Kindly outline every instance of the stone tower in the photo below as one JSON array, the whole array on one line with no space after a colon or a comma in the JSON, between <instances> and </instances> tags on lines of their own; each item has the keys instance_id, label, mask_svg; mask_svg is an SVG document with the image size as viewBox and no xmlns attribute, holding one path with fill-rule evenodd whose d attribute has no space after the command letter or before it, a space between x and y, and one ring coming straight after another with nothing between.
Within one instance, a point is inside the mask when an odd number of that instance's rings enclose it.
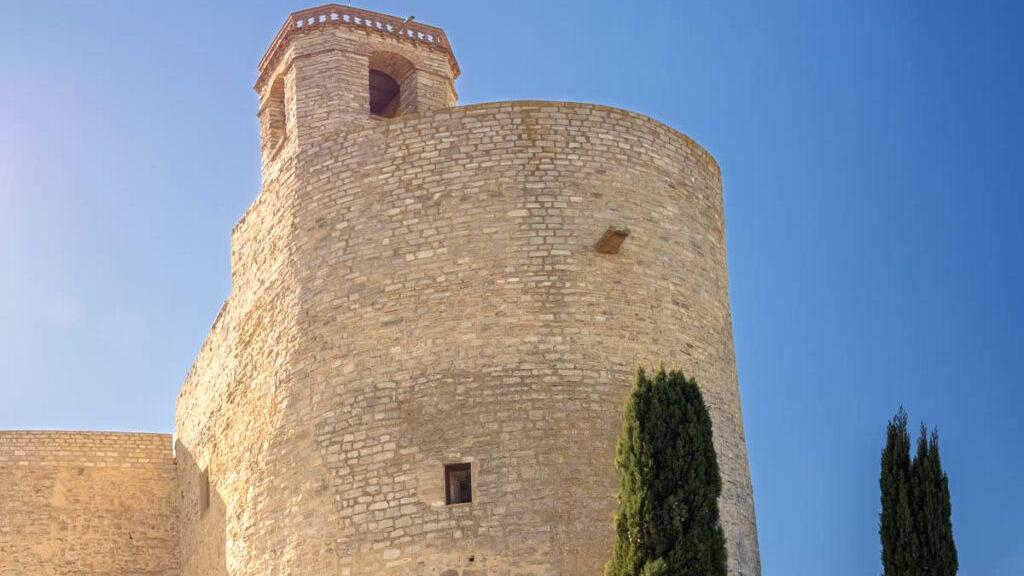
<instances>
[{"instance_id":1,"label":"stone tower","mask_svg":"<svg viewBox=\"0 0 1024 576\"><path fill-rule=\"evenodd\" d=\"M460 71L443 30L414 22L334 4L291 14L260 64L257 83L264 188L232 232L232 289L181 391L176 416L181 575L595 575L609 557L617 480L613 459L622 408L637 363L675 365L699 379L711 410L724 485L722 509L732 575L759 574L755 521L739 399L728 300L721 181L718 165L706 151L679 132L639 114L597 105L526 101L456 107L454 82Z\"/></svg>"}]
</instances>

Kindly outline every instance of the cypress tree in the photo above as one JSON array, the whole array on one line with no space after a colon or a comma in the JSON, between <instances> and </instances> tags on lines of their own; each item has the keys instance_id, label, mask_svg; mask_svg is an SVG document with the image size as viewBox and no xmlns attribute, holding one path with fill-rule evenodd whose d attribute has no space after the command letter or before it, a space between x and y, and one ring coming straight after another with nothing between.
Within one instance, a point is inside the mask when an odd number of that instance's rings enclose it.
<instances>
[{"instance_id":1,"label":"cypress tree","mask_svg":"<svg viewBox=\"0 0 1024 576\"><path fill-rule=\"evenodd\" d=\"M958 569L958 559L952 532L950 499L947 476L941 467L937 432L928 433L927 427L922 424L917 445L917 451L911 469L915 519L915 528L919 542L918 561L918 573L924 576L955 576Z\"/></svg>"},{"instance_id":2,"label":"cypress tree","mask_svg":"<svg viewBox=\"0 0 1024 576\"><path fill-rule=\"evenodd\" d=\"M616 538L612 557L605 569L606 576L723 576L727 575L725 537L719 522L718 498L721 492L721 480L713 443L712 423L697 383L677 370L667 374L661 367L652 380L642 368L637 371L634 386L625 409L623 428L618 442L616 462L621 478L618 512L615 521Z\"/></svg>"},{"instance_id":3,"label":"cypress tree","mask_svg":"<svg viewBox=\"0 0 1024 576\"><path fill-rule=\"evenodd\" d=\"M951 506L947 475L942 469L939 452L937 432L928 433L927 427L922 424L913 461L910 457L910 438L907 429L907 415L902 406L888 426L887 442L882 454L880 485L881 489L882 511L880 518L880 530L884 576L955 576L958 569L958 561L951 524Z\"/></svg>"},{"instance_id":4,"label":"cypress tree","mask_svg":"<svg viewBox=\"0 0 1024 576\"><path fill-rule=\"evenodd\" d=\"M910 441L905 410L901 407L888 425L886 445L882 453L880 482L881 494L880 536L882 545L883 576L916 576L917 543L914 519L912 514Z\"/></svg>"}]
</instances>

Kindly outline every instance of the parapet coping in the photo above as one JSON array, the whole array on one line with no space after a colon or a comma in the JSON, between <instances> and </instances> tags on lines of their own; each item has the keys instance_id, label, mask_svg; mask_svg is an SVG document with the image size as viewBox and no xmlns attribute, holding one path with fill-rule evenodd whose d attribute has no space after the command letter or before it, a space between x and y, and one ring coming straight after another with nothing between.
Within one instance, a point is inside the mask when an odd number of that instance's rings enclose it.
<instances>
[{"instance_id":1,"label":"parapet coping","mask_svg":"<svg viewBox=\"0 0 1024 576\"><path fill-rule=\"evenodd\" d=\"M265 53L258 66L258 77L254 87L258 91L266 79L267 73L272 70L294 35L329 27L344 27L385 36L396 40L418 44L431 49L443 51L447 56L453 80L460 75L460 69L445 33L441 28L415 22L412 16L406 19L353 7L336 4L327 4L292 13L286 20Z\"/></svg>"},{"instance_id":2,"label":"parapet coping","mask_svg":"<svg viewBox=\"0 0 1024 576\"><path fill-rule=\"evenodd\" d=\"M172 438L173 434L169 433L151 432L117 431L83 430L40 429L0 429L0 437L7 435L24 435L28 436L37 435L81 435L100 436L102 435L127 437L132 436L142 436L163 437Z\"/></svg>"},{"instance_id":3,"label":"parapet coping","mask_svg":"<svg viewBox=\"0 0 1024 576\"><path fill-rule=\"evenodd\" d=\"M175 458L171 434L146 432L84 431L60 430L2 430L0 434L0 467L18 467L29 466L52 467L71 466L101 468L132 468L161 469L174 466Z\"/></svg>"}]
</instances>

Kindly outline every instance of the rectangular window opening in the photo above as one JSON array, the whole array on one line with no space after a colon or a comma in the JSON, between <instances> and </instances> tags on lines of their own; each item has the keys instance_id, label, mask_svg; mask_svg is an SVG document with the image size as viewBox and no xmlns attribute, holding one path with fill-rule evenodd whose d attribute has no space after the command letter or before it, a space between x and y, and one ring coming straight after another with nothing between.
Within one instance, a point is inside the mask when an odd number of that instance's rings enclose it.
<instances>
[{"instance_id":1,"label":"rectangular window opening","mask_svg":"<svg viewBox=\"0 0 1024 576\"><path fill-rule=\"evenodd\" d=\"M210 508L210 489L209 470L208 468L201 471L199 482L199 499L200 511L204 512Z\"/></svg>"},{"instance_id":2,"label":"rectangular window opening","mask_svg":"<svg viewBox=\"0 0 1024 576\"><path fill-rule=\"evenodd\" d=\"M455 504L468 503L472 501L472 489L471 485L472 477L470 463L445 464L446 505L451 505Z\"/></svg>"}]
</instances>

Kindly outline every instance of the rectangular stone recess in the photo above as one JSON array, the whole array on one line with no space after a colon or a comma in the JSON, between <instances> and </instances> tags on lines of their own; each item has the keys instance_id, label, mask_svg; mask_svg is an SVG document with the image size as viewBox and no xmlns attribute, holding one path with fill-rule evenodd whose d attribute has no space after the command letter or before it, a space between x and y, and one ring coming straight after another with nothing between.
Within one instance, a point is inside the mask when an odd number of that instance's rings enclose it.
<instances>
[{"instance_id":1,"label":"rectangular stone recess","mask_svg":"<svg viewBox=\"0 0 1024 576\"><path fill-rule=\"evenodd\" d=\"M597 252L605 254L617 254L624 240L629 236L630 232L629 228L613 227L608 228L602 236L597 242L594 247Z\"/></svg>"},{"instance_id":2,"label":"rectangular stone recess","mask_svg":"<svg viewBox=\"0 0 1024 576\"><path fill-rule=\"evenodd\" d=\"M199 501L200 509L203 513L210 508L210 491L209 468L202 470L199 483Z\"/></svg>"},{"instance_id":3,"label":"rectangular stone recess","mask_svg":"<svg viewBox=\"0 0 1024 576\"><path fill-rule=\"evenodd\" d=\"M446 505L450 505L472 502L471 473L471 463L446 464L445 466Z\"/></svg>"}]
</instances>

